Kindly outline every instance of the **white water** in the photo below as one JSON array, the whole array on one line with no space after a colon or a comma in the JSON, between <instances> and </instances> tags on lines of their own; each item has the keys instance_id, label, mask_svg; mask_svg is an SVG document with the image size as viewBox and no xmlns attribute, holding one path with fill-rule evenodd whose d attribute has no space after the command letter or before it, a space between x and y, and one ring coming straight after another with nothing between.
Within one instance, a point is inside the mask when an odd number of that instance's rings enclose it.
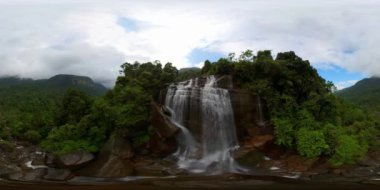
<instances>
[{"instance_id":1,"label":"white water","mask_svg":"<svg viewBox=\"0 0 380 190\"><path fill-rule=\"evenodd\" d=\"M27 162L26 161L25 166L34 170L34 169L47 168L47 166L43 165L34 165L32 164L32 160L31 160Z\"/></svg>"},{"instance_id":2,"label":"white water","mask_svg":"<svg viewBox=\"0 0 380 190\"><path fill-rule=\"evenodd\" d=\"M180 83L177 85L171 85L168 90L165 103L165 106L172 110L172 122L178 126L181 131L178 137L179 148L174 155L178 158L178 164L180 168L183 168L195 173L201 173L205 172L213 174L217 174L227 172L236 172L240 169L235 162L231 154L235 150L239 147L238 141L236 136L234 116L229 94L228 90L217 87L216 78L213 76L209 76L204 87L199 87L197 78L192 80ZM195 97L195 93L200 91L200 102L202 121L202 131L201 142L197 142L185 125L184 121L186 112L189 108L191 99Z\"/></svg>"},{"instance_id":3,"label":"white water","mask_svg":"<svg viewBox=\"0 0 380 190\"><path fill-rule=\"evenodd\" d=\"M261 100L260 96L257 96L257 111L259 114L259 116L258 125L262 127L265 127L265 123L262 107Z\"/></svg>"}]
</instances>

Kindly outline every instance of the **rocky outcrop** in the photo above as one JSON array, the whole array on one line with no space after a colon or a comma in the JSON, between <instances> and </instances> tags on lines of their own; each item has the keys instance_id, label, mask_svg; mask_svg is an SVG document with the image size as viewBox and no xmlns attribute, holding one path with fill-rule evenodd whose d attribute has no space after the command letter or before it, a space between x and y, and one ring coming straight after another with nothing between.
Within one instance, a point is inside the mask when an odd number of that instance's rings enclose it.
<instances>
[{"instance_id":1,"label":"rocky outcrop","mask_svg":"<svg viewBox=\"0 0 380 190\"><path fill-rule=\"evenodd\" d=\"M82 167L90 162L95 158L93 154L83 151L78 151L76 152L67 154L59 156L56 156L53 161L54 165L58 168L73 169L78 169Z\"/></svg>"},{"instance_id":2,"label":"rocky outcrop","mask_svg":"<svg viewBox=\"0 0 380 190\"><path fill-rule=\"evenodd\" d=\"M170 114L172 113L163 106L159 106L156 102L152 102L151 105L152 116L151 119L152 126L154 127L154 131L150 138L148 145L150 150L153 154L160 155L168 155L174 152L177 147L177 143L175 137L176 132L177 133L178 129L169 119Z\"/></svg>"},{"instance_id":3,"label":"rocky outcrop","mask_svg":"<svg viewBox=\"0 0 380 190\"><path fill-rule=\"evenodd\" d=\"M114 178L121 177L125 177L133 174L133 164L131 160L134 155L133 149L128 141L121 137L117 136L112 136L104 146L94 162L85 167L78 173L81 175L93 177Z\"/></svg>"},{"instance_id":4,"label":"rocky outcrop","mask_svg":"<svg viewBox=\"0 0 380 190\"><path fill-rule=\"evenodd\" d=\"M153 102L151 104L152 114L152 118L151 120L156 132L158 133L158 135L164 138L167 138L175 136L174 135L178 130L178 128L171 122L169 118L170 116L170 111L166 109L168 108L162 107L160 107L157 103Z\"/></svg>"}]
</instances>

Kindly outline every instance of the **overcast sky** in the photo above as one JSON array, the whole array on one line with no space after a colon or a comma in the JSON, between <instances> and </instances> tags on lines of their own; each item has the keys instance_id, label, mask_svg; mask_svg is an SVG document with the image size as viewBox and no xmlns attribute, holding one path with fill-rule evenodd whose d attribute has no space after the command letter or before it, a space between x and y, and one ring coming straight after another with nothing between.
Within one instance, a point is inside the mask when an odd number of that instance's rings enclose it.
<instances>
[{"instance_id":1,"label":"overcast sky","mask_svg":"<svg viewBox=\"0 0 380 190\"><path fill-rule=\"evenodd\" d=\"M66 73L90 76L95 80L108 86L112 86L122 63L126 62L159 60L164 63L171 62L179 68L197 66L206 59L215 60L232 52L240 52L247 49L255 51L269 49L275 54L282 51L294 51L303 58L309 60L318 70L322 76L334 82L340 88L351 85L361 78L380 74L380 0L224 0L193 0L189 1L141 0L137 1L113 0L0 0L0 76L17 75L23 77L46 78L56 74Z\"/></svg>"}]
</instances>

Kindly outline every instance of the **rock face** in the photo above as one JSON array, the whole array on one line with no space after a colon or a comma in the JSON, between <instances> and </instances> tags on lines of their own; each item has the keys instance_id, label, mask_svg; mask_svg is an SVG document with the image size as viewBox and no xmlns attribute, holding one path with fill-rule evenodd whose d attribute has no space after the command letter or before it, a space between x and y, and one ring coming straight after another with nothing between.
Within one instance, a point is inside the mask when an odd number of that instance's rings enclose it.
<instances>
[{"instance_id":1,"label":"rock face","mask_svg":"<svg viewBox=\"0 0 380 190\"><path fill-rule=\"evenodd\" d=\"M151 152L157 155L168 155L172 153L176 150L177 144L175 137L176 132L177 133L178 129L174 124L170 122L169 118L170 114L171 114L169 109L168 111L164 106L159 106L156 102L152 102L151 104L151 108L152 112L151 122L154 128L155 129L153 134L151 135L149 143L149 148Z\"/></svg>"},{"instance_id":2,"label":"rock face","mask_svg":"<svg viewBox=\"0 0 380 190\"><path fill-rule=\"evenodd\" d=\"M60 168L73 169L77 169L87 164L95 158L93 154L86 152L82 151L78 151L78 152L71 153L60 156L57 156L53 161L56 167Z\"/></svg>"},{"instance_id":3,"label":"rock face","mask_svg":"<svg viewBox=\"0 0 380 190\"><path fill-rule=\"evenodd\" d=\"M125 177L131 175L133 172L133 165L131 159L134 155L133 149L130 145L129 141L126 140L121 137L114 136L110 138L104 146L94 162L90 164L80 171L79 172L80 175L95 177L113 178L120 177Z\"/></svg>"},{"instance_id":4,"label":"rock face","mask_svg":"<svg viewBox=\"0 0 380 190\"><path fill-rule=\"evenodd\" d=\"M161 107L154 102L151 103L152 115L152 123L154 126L158 135L164 138L168 138L173 136L178 130L178 128L172 123L170 121L167 115L171 112L164 107Z\"/></svg>"}]
</instances>

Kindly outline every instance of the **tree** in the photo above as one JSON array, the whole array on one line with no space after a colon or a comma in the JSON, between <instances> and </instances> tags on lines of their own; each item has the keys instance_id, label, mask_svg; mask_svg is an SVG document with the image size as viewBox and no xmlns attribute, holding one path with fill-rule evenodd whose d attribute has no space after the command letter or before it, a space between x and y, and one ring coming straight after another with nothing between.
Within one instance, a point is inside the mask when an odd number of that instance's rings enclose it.
<instances>
[{"instance_id":1,"label":"tree","mask_svg":"<svg viewBox=\"0 0 380 190\"><path fill-rule=\"evenodd\" d=\"M79 122L82 117L90 113L90 109L92 104L92 100L91 97L80 91L72 89L68 89L63 98L61 107L59 111L57 121L57 125L67 124L65 123L75 124Z\"/></svg>"},{"instance_id":2,"label":"tree","mask_svg":"<svg viewBox=\"0 0 380 190\"><path fill-rule=\"evenodd\" d=\"M207 59L204 63L204 67L203 65L201 72L203 74L208 74L211 70L212 69L212 65L210 61L208 60Z\"/></svg>"}]
</instances>

